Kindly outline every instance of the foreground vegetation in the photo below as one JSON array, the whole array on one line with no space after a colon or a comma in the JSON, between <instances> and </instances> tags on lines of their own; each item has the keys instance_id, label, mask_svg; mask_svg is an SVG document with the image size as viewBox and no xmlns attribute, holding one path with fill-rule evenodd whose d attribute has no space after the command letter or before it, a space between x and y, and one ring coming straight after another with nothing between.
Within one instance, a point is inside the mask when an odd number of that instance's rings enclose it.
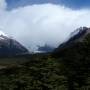
<instances>
[{"instance_id":1,"label":"foreground vegetation","mask_svg":"<svg viewBox=\"0 0 90 90\"><path fill-rule=\"evenodd\" d=\"M51 57L47 57L49 58L40 56L38 58L37 54L36 56L33 56L36 58L31 57L33 58L31 60L29 57L25 59L30 59L30 61L26 63L19 65L15 66L15 65L10 67L9 65L9 67L7 66L9 68L1 69L0 72L0 90L65 90L66 78L62 75L62 71L59 69L63 66L59 64L58 61L57 61L54 59L52 58L51 60Z\"/></svg>"},{"instance_id":2,"label":"foreground vegetation","mask_svg":"<svg viewBox=\"0 0 90 90\"><path fill-rule=\"evenodd\" d=\"M26 59L30 60L26 63L22 64L12 64L11 66L7 64L7 68L4 68L0 70L0 90L70 90L69 85L69 83L72 84L71 77L69 80L68 76L70 75L72 76L72 74L74 71L68 71L72 69L67 68L63 63L61 59L57 59L53 58L49 55L50 56L42 56L35 55L31 57L26 57ZM76 80L80 81L81 83L81 87L78 87L78 82L74 82L74 86L75 84L75 90L89 90L89 86L90 86L89 83L90 83L88 75L87 77L85 77L81 78L81 80L77 79L75 76L74 75L73 77L73 81L75 81L74 79L76 78ZM84 80L84 79L88 81L84 81L88 84L82 84L82 80ZM80 76L81 75L76 75L76 76ZM83 74L85 72L84 70ZM15 58L10 58L13 59ZM23 60L22 58L21 60ZM88 89L86 89L87 87Z\"/></svg>"}]
</instances>

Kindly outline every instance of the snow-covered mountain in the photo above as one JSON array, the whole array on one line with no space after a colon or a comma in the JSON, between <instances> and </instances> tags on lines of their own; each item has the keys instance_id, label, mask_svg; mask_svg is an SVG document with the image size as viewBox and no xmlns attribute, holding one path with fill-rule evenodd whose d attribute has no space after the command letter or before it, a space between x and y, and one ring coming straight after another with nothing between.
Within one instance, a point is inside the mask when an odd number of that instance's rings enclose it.
<instances>
[{"instance_id":1,"label":"snow-covered mountain","mask_svg":"<svg viewBox=\"0 0 90 90\"><path fill-rule=\"evenodd\" d=\"M29 53L27 49L25 47L15 40L9 37L1 31L0 32L0 56L7 56L18 55L25 54Z\"/></svg>"},{"instance_id":2,"label":"snow-covered mountain","mask_svg":"<svg viewBox=\"0 0 90 90\"><path fill-rule=\"evenodd\" d=\"M67 48L78 42L83 42L84 38L89 34L90 34L90 28L85 27L81 27L75 30L75 31L70 34L70 38L65 42L59 45L59 47L54 50L54 52L58 52L63 49Z\"/></svg>"},{"instance_id":3,"label":"snow-covered mountain","mask_svg":"<svg viewBox=\"0 0 90 90\"><path fill-rule=\"evenodd\" d=\"M89 33L90 33L90 28L85 27L81 27L77 29L73 32L71 32L69 40L67 42L75 41L79 40L79 41L83 40L84 37Z\"/></svg>"}]
</instances>

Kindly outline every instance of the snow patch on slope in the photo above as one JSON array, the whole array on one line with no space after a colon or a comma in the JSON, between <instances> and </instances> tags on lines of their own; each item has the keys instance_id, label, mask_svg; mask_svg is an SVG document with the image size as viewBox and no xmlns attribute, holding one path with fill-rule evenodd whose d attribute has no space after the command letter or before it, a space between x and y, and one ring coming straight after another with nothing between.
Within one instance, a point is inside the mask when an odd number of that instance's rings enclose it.
<instances>
[{"instance_id":1,"label":"snow patch on slope","mask_svg":"<svg viewBox=\"0 0 90 90\"><path fill-rule=\"evenodd\" d=\"M0 40L6 39L4 38L8 36L3 32L0 30Z\"/></svg>"},{"instance_id":2,"label":"snow patch on slope","mask_svg":"<svg viewBox=\"0 0 90 90\"><path fill-rule=\"evenodd\" d=\"M3 35L3 36L7 36L5 33L0 30L0 36Z\"/></svg>"}]
</instances>

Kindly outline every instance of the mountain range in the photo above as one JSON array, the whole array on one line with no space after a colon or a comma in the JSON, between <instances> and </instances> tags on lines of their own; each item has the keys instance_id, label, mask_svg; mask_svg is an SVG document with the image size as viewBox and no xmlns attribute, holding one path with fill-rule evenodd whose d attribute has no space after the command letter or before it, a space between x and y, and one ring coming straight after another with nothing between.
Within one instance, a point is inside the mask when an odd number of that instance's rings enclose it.
<instances>
[{"instance_id":1,"label":"mountain range","mask_svg":"<svg viewBox=\"0 0 90 90\"><path fill-rule=\"evenodd\" d=\"M38 46L38 51L34 53L47 53L48 52L59 53L63 50L69 47L71 47L77 43L78 42L83 42L83 41L85 38L90 32L90 28L85 27L81 27L77 29L72 32L71 31L70 37L67 41L59 45L59 47L55 48L48 45L47 44L43 46ZM9 37L2 32L0 32L0 56L9 56L18 55L29 54L29 50L17 41L16 40Z\"/></svg>"}]
</instances>

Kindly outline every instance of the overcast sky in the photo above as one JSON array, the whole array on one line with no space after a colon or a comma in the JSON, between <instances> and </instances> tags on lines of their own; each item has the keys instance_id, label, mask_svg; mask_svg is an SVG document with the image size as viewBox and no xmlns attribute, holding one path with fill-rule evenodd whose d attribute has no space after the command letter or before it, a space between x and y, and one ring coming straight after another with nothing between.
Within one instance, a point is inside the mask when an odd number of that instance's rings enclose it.
<instances>
[{"instance_id":1,"label":"overcast sky","mask_svg":"<svg viewBox=\"0 0 90 90\"><path fill-rule=\"evenodd\" d=\"M70 33L80 26L90 26L90 0L0 0L0 26L1 30L9 36L13 37L32 51L38 50L37 49L37 45L43 46L43 45L47 44L51 46L56 47L63 42L69 38Z\"/></svg>"}]
</instances>

